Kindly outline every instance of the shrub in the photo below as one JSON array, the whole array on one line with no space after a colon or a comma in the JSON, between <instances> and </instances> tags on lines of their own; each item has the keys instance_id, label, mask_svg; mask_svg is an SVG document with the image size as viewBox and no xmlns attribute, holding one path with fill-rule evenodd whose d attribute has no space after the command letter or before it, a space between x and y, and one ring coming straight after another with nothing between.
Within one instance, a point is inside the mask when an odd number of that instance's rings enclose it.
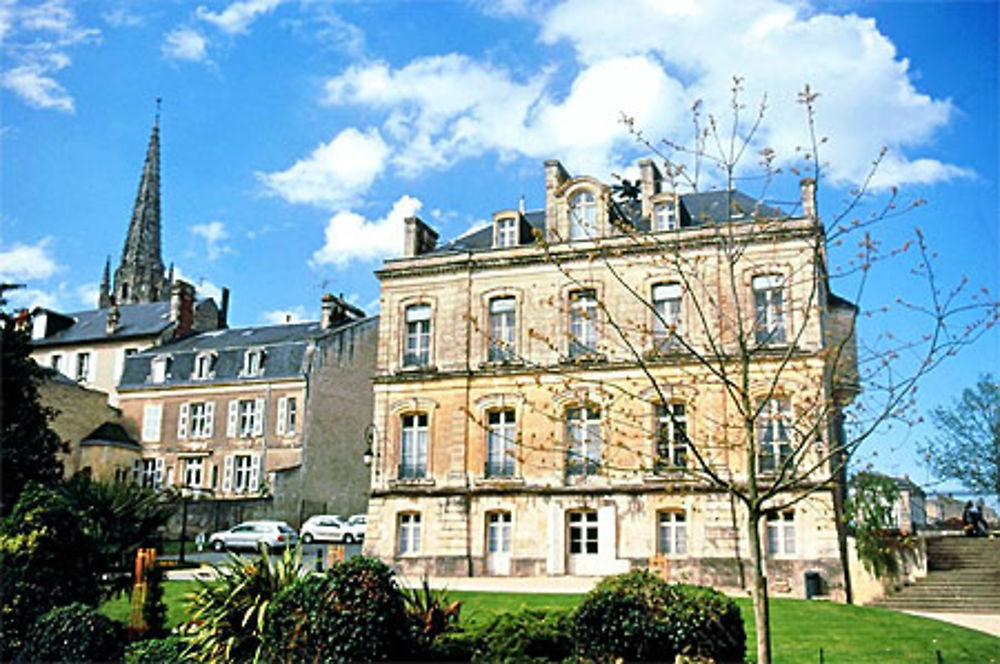
<instances>
[{"instance_id":1,"label":"shrub","mask_svg":"<svg viewBox=\"0 0 1000 664\"><path fill-rule=\"evenodd\" d=\"M312 576L303 579L280 594L268 609L264 632L265 654L270 661L281 662L318 661L329 662L367 662L385 660L397 655L411 655L416 647L405 609L403 597L395 583L392 570L376 559L358 556L335 565L322 576Z\"/></svg>"},{"instance_id":2,"label":"shrub","mask_svg":"<svg viewBox=\"0 0 1000 664\"><path fill-rule=\"evenodd\" d=\"M504 613L496 617L483 631L472 658L473 664L539 664L562 660L573 653L572 628L572 613L568 610L551 610L523 609L518 611Z\"/></svg>"},{"instance_id":3,"label":"shrub","mask_svg":"<svg viewBox=\"0 0 1000 664\"><path fill-rule=\"evenodd\" d=\"M120 659L125 641L124 627L106 617L90 606L78 603L54 609L39 618L29 630L18 661L29 662L101 662L116 661Z\"/></svg>"},{"instance_id":4,"label":"shrub","mask_svg":"<svg viewBox=\"0 0 1000 664\"><path fill-rule=\"evenodd\" d=\"M175 635L162 638L155 638L143 640L130 644L126 649L124 655L124 664L174 664L180 662L192 661L184 656L185 645L180 636Z\"/></svg>"},{"instance_id":5,"label":"shrub","mask_svg":"<svg viewBox=\"0 0 1000 664\"><path fill-rule=\"evenodd\" d=\"M573 639L583 655L596 661L607 662L623 659L627 661L673 661L677 654L713 657L717 662L742 662L745 651L745 636L742 619L735 602L710 588L666 584L662 579L646 570L636 570L628 573L604 579L588 595L575 614L573 622Z\"/></svg>"},{"instance_id":6,"label":"shrub","mask_svg":"<svg viewBox=\"0 0 1000 664\"><path fill-rule=\"evenodd\" d=\"M301 550L285 550L277 561L273 561L266 550L262 550L259 558L247 560L233 555L227 564L216 568L217 578L210 582L203 582L190 603L191 622L185 628L187 644L185 655L197 661L209 662L228 661L259 661L263 646L262 633L268 608L273 600L284 590L295 585L306 571L301 564Z\"/></svg>"},{"instance_id":7,"label":"shrub","mask_svg":"<svg viewBox=\"0 0 1000 664\"><path fill-rule=\"evenodd\" d=\"M411 589L401 589L407 615L415 631L415 637L422 648L428 648L440 636L457 625L460 613L460 601L450 601L445 591L432 589L426 576L425 576L420 587Z\"/></svg>"}]
</instances>

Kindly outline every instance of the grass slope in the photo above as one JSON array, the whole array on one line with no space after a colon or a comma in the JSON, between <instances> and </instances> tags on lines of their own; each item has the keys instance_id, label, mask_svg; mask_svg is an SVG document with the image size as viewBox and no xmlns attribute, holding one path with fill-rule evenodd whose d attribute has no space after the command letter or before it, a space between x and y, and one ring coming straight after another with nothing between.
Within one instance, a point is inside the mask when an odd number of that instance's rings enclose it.
<instances>
[{"instance_id":1,"label":"grass slope","mask_svg":"<svg viewBox=\"0 0 1000 664\"><path fill-rule=\"evenodd\" d=\"M883 609L801 600L776 599L771 601L772 633L775 661L781 663L819 663L819 652L822 647L825 664L885 663L931 664L937 661L936 652L940 650L944 664L1000 664L1000 640L982 633L945 623ZM583 594L533 594L466 592L449 591L448 597L462 602L461 625L470 629L483 625L500 613L521 608L572 608L582 600ZM199 583L192 581L173 581L165 584L165 598L168 605L168 620L171 627L179 624L186 617L185 596L195 591ZM741 598L736 600L743 615L748 639L747 650L750 657L756 652L750 600ZM107 616L126 623L129 615L128 597L122 597L105 603L102 609Z\"/></svg>"}]
</instances>

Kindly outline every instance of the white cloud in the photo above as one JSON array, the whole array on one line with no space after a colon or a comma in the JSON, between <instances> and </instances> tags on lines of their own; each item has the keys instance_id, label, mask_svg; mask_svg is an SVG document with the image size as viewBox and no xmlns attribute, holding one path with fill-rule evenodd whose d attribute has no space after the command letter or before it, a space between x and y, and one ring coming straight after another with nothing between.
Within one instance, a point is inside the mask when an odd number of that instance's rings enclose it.
<instances>
[{"instance_id":1,"label":"white cloud","mask_svg":"<svg viewBox=\"0 0 1000 664\"><path fill-rule=\"evenodd\" d=\"M165 35L161 50L162 54L169 59L184 61L197 62L208 61L207 53L208 41L205 36L195 29L184 26L179 26Z\"/></svg>"},{"instance_id":2,"label":"white cloud","mask_svg":"<svg viewBox=\"0 0 1000 664\"><path fill-rule=\"evenodd\" d=\"M0 74L0 85L9 90L31 107L72 113L75 109L74 97L54 76L67 67L72 63L69 49L87 43L97 43L100 39L100 32L96 29L80 26L72 7L66 0L47 0L33 5L18 5L8 1L0 5L0 54L6 66Z\"/></svg>"},{"instance_id":3,"label":"white cloud","mask_svg":"<svg viewBox=\"0 0 1000 664\"><path fill-rule=\"evenodd\" d=\"M230 237L225 228L224 222L218 221L211 221L203 224L197 224L190 227L190 231L194 234L203 238L206 244L206 252L205 257L210 261L216 260L224 254L232 252L232 248L224 242Z\"/></svg>"},{"instance_id":4,"label":"white cloud","mask_svg":"<svg viewBox=\"0 0 1000 664\"><path fill-rule=\"evenodd\" d=\"M196 287L196 295L199 299L208 298L213 298L217 304L221 302L222 289L213 282L202 276L196 277L190 277L178 266L174 266L174 279L184 281L193 285Z\"/></svg>"},{"instance_id":5,"label":"white cloud","mask_svg":"<svg viewBox=\"0 0 1000 664\"><path fill-rule=\"evenodd\" d=\"M92 309L97 307L99 302L100 286L97 282L90 282L78 285L74 289L74 293L81 307L85 309Z\"/></svg>"},{"instance_id":6,"label":"white cloud","mask_svg":"<svg viewBox=\"0 0 1000 664\"><path fill-rule=\"evenodd\" d=\"M196 16L200 19L213 25L227 34L247 33L249 26L260 16L271 12L284 0L242 0L229 4L222 12L213 12L200 5L196 10Z\"/></svg>"},{"instance_id":7,"label":"white cloud","mask_svg":"<svg viewBox=\"0 0 1000 664\"><path fill-rule=\"evenodd\" d=\"M105 12L101 16L107 23L113 27L120 28L125 28L138 27L144 25L145 19L141 16L130 12L122 7L120 7L113 10Z\"/></svg>"},{"instance_id":8,"label":"white cloud","mask_svg":"<svg viewBox=\"0 0 1000 664\"><path fill-rule=\"evenodd\" d=\"M266 311L261 314L261 319L263 323L271 325L276 325L296 323L307 320L305 307L301 305L297 305L287 309L281 309Z\"/></svg>"},{"instance_id":9,"label":"white cloud","mask_svg":"<svg viewBox=\"0 0 1000 664\"><path fill-rule=\"evenodd\" d=\"M67 310L62 306L63 300L63 293L46 291L41 289L29 288L9 291L3 295L8 302L7 306L9 311L18 311L22 309L33 310L36 306L56 311L63 311ZM95 308L92 304L90 308Z\"/></svg>"},{"instance_id":10,"label":"white cloud","mask_svg":"<svg viewBox=\"0 0 1000 664\"><path fill-rule=\"evenodd\" d=\"M48 245L52 239L47 237L32 245L18 243L5 250L0 250L0 282L28 282L44 280L49 278L58 272L61 268L50 253Z\"/></svg>"},{"instance_id":11,"label":"white cloud","mask_svg":"<svg viewBox=\"0 0 1000 664\"><path fill-rule=\"evenodd\" d=\"M341 132L330 141L320 145L307 157L298 161L287 170L274 173L257 173L257 177L271 193L279 196L292 203L304 203L333 208L354 203L364 194L372 183L383 172L390 150L377 130L373 129L363 132L352 127Z\"/></svg>"},{"instance_id":12,"label":"white cloud","mask_svg":"<svg viewBox=\"0 0 1000 664\"><path fill-rule=\"evenodd\" d=\"M404 219L417 213L422 206L421 200L405 195L395 202L386 217L374 220L367 220L362 215L349 211L338 212L328 221L325 231L325 244L313 254L309 264L314 268L330 265L341 269L354 260L372 260L390 256L398 256L402 254L404 238Z\"/></svg>"}]
</instances>

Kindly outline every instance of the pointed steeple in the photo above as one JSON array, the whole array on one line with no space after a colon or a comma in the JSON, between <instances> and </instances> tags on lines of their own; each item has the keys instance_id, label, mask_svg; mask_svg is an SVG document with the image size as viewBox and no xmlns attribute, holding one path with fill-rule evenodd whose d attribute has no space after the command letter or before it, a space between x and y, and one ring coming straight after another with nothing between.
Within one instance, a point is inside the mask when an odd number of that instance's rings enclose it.
<instances>
[{"instance_id":1,"label":"pointed steeple","mask_svg":"<svg viewBox=\"0 0 1000 664\"><path fill-rule=\"evenodd\" d=\"M150 140L120 264L114 275L114 300L120 304L161 301L170 298L164 275L164 267L161 255L160 159L159 132L159 99L157 99L157 113Z\"/></svg>"},{"instance_id":2,"label":"pointed steeple","mask_svg":"<svg viewBox=\"0 0 1000 664\"><path fill-rule=\"evenodd\" d=\"M99 295L99 308L103 309L109 307L111 304L110 281L110 255L107 256L105 266L103 272Z\"/></svg>"}]
</instances>

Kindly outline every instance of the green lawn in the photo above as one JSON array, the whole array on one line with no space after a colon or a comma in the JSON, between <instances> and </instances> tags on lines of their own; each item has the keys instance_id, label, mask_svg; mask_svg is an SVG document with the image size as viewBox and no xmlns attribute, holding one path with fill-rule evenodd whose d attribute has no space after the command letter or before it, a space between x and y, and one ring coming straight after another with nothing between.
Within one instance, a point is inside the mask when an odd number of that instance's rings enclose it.
<instances>
[{"instance_id":1,"label":"green lawn","mask_svg":"<svg viewBox=\"0 0 1000 664\"><path fill-rule=\"evenodd\" d=\"M944 664L1000 664L1000 639L972 630L883 609L840 605L834 603L776 599L771 604L774 656L778 664L818 663L822 647L826 664L889 663L937 664L936 652L940 650ZM496 593L449 591L448 597L462 602L462 625L470 627L481 625L499 613L520 608L569 608L579 603L584 595ZM165 597L169 607L170 625L177 625L185 616L184 596L195 590L199 584L193 581L174 581L165 584ZM124 597L106 603L103 608L104 613L117 620L128 621L128 598ZM736 599L745 619L748 638L748 653L752 656L755 651L751 604L748 599Z\"/></svg>"}]
</instances>

